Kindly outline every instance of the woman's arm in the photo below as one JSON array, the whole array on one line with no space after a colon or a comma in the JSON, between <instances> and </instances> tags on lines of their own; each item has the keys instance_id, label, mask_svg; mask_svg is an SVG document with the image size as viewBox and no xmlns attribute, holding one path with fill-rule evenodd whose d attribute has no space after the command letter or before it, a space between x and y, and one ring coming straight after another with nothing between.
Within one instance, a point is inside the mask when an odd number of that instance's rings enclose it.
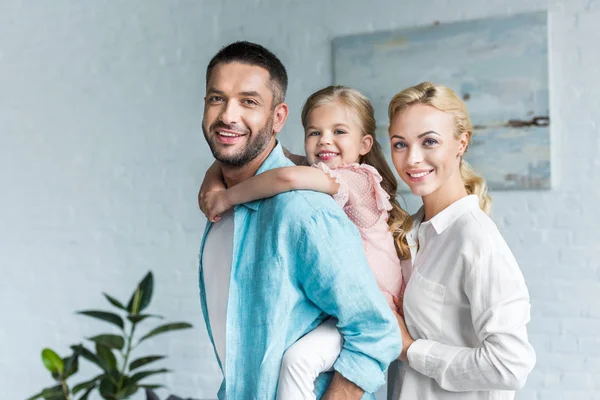
<instances>
[{"instance_id":1,"label":"woman's arm","mask_svg":"<svg viewBox=\"0 0 600 400\"><path fill-rule=\"evenodd\" d=\"M481 343L479 347L474 348L449 345L431 340L417 339L402 350L406 354L410 366L417 371L434 379L443 389L454 392L484 390L519 390L524 384L536 361L535 353L528 340L526 325L530 319L530 306L528 292L522 275L508 247L504 245L501 251L487 251L470 266L465 276L465 293L469 299L473 326Z\"/></svg>"},{"instance_id":2,"label":"woman's arm","mask_svg":"<svg viewBox=\"0 0 600 400\"><path fill-rule=\"evenodd\" d=\"M207 209L205 213L210 221L216 221L221 213L236 205L260 199L271 197L292 190L312 190L332 195L338 192L339 184L326 173L316 168L301 166L279 168L267 171L246 180L224 191L220 191L207 194Z\"/></svg>"}]
</instances>

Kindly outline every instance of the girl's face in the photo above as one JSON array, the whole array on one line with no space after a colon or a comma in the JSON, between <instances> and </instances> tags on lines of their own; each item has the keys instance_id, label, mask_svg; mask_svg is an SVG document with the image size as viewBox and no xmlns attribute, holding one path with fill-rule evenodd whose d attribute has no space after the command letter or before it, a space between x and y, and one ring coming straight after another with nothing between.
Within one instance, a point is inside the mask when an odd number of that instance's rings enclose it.
<instances>
[{"instance_id":1,"label":"girl's face","mask_svg":"<svg viewBox=\"0 0 600 400\"><path fill-rule=\"evenodd\" d=\"M350 111L348 107L338 102L333 102L313 108L308 115L305 133L305 150L307 158L310 164L322 162L327 165L333 167L343 164L358 163L361 156L369 152L373 143L373 137L368 135L363 136L362 129L358 115Z\"/></svg>"},{"instance_id":2,"label":"girl's face","mask_svg":"<svg viewBox=\"0 0 600 400\"><path fill-rule=\"evenodd\" d=\"M468 133L463 133L459 140L455 138L455 126L453 116L428 105L420 104L415 104L396 114L390 124L389 132L393 163L400 177L410 188L415 195L425 197L437 192L447 184L463 185L459 170L461 157L468 144Z\"/></svg>"}]
</instances>

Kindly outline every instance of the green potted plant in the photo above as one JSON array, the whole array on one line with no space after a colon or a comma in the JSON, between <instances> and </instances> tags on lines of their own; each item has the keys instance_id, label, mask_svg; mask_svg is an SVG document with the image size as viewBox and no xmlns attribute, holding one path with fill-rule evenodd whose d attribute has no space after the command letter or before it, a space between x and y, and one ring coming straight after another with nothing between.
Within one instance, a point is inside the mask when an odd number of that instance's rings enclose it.
<instances>
[{"instance_id":1,"label":"green potted plant","mask_svg":"<svg viewBox=\"0 0 600 400\"><path fill-rule=\"evenodd\" d=\"M105 293L102 294L112 306L117 309L118 313L106 311L92 310L79 311L78 314L101 320L119 328L119 334L105 333L87 338L94 347L91 349L82 344L71 345L72 354L63 358L49 348L42 350L42 360L45 367L49 370L57 384L41 391L27 400L43 399L48 400L86 400L95 389L105 400L120 400L127 399L141 389L155 389L163 386L145 382L148 377L169 372L166 368L147 369L148 365L165 358L165 355L148 355L132 359L133 352L139 344L157 335L172 331L191 328L191 324L184 322L162 324L146 332L140 336L137 332L139 325L148 319L154 318L163 319L162 316L142 313L150 304L154 285L152 272L151 271L140 281L126 306L115 298ZM82 358L92 363L100 369L100 373L94 377L71 386L68 380L78 372L79 361Z\"/></svg>"}]
</instances>

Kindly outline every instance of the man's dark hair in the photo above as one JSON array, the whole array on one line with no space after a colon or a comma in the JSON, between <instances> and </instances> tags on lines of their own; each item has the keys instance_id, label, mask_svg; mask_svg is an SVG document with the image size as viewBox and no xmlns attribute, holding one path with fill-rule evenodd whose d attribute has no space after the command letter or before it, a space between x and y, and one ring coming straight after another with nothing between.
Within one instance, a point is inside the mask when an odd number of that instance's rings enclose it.
<instances>
[{"instance_id":1,"label":"man's dark hair","mask_svg":"<svg viewBox=\"0 0 600 400\"><path fill-rule=\"evenodd\" d=\"M257 44L245 41L239 41L230 44L220 50L211 60L208 65L206 73L206 84L208 84L212 70L217 64L224 63L238 62L249 65L262 67L268 71L270 76L271 86L273 93L273 107L283 102L286 94L288 81L287 74L285 68L279 59L271 52L262 46Z\"/></svg>"}]
</instances>

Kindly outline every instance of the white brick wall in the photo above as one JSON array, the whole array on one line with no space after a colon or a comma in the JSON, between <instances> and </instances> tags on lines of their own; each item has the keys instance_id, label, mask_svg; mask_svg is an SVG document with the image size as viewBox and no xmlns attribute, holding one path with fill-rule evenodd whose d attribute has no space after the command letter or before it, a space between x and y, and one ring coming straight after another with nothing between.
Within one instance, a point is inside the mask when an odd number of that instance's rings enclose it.
<instances>
[{"instance_id":1,"label":"white brick wall","mask_svg":"<svg viewBox=\"0 0 600 400\"><path fill-rule=\"evenodd\" d=\"M0 266L3 275L0 284L0 383L3 399L21 399L49 382L39 361L39 350L47 345L65 353L68 344L97 332L101 326L73 315L75 309L104 306L101 290L126 299L133 284L150 268L156 273L155 311L195 323L196 329L157 341L155 351L166 348L170 356L167 364L176 371L164 381L180 396L213 397L220 379L200 316L196 285L196 254L204 220L195 209L195 191L211 156L200 131L204 67L222 44L239 39L256 40L279 54L290 74L289 102L291 114L281 138L292 150L303 151L298 112L307 95L331 82L330 41L333 36L363 32L545 9L549 10L550 58L550 86L555 188L544 192L495 192L494 217L519 261L529 285L533 304L530 332L539 361L519 399L600 399L600 262L600 214L594 209L600 201L599 137L596 131L600 121L600 0L559 0L429 1L265 0L205 2L187 0L88 2L61 0L35 2L0 0ZM414 211L418 202L408 197L408 210Z\"/></svg>"}]
</instances>

